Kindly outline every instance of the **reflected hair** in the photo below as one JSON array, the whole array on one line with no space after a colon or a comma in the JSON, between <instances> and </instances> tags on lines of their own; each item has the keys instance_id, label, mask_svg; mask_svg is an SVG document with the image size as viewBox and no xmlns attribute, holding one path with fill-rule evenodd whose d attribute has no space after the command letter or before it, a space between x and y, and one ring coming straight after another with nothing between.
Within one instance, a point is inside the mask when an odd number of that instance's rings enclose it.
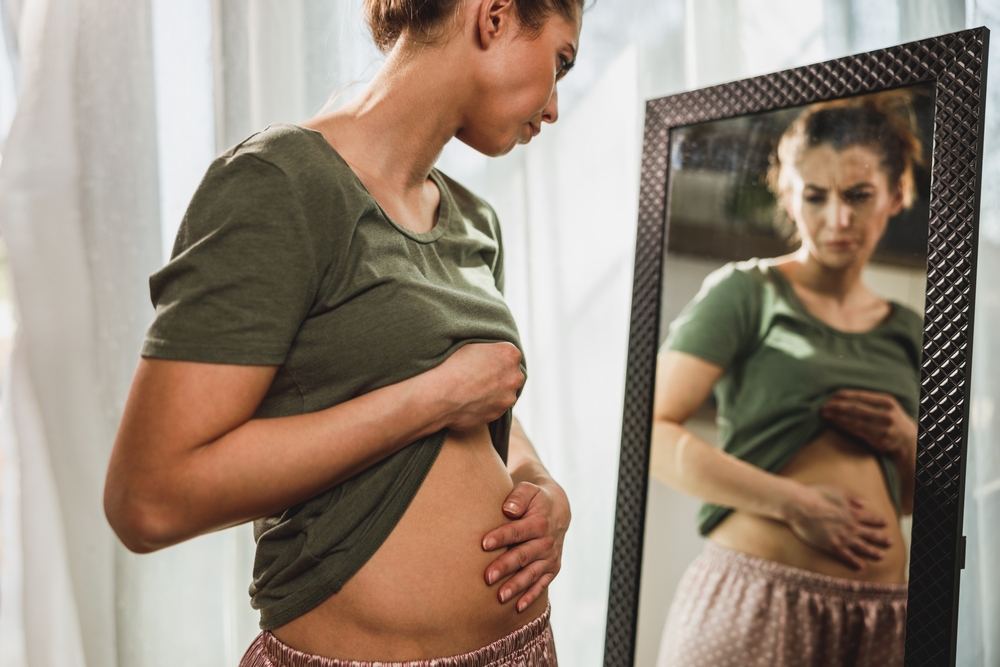
<instances>
[{"instance_id":1,"label":"reflected hair","mask_svg":"<svg viewBox=\"0 0 1000 667\"><path fill-rule=\"evenodd\" d=\"M890 188L898 188L902 196L903 208L909 208L913 204L916 194L914 166L925 164L922 143L916 133L916 119L912 106L912 94L904 89L882 93L820 103L808 106L784 132L771 156L767 179L768 185L780 204L779 211L784 211L784 199L790 186L789 166L793 166L806 150L826 144L838 152L850 147L859 146L872 149L881 159L880 167L886 175Z\"/></svg>"},{"instance_id":2,"label":"reflected hair","mask_svg":"<svg viewBox=\"0 0 1000 667\"><path fill-rule=\"evenodd\" d=\"M425 44L432 44L442 37L449 25L458 15L465 0L364 0L364 13L376 45L382 53L388 53L403 33ZM584 0L513 0L513 6L518 23L530 33L539 34L547 18L558 14L569 21L575 21L578 12L583 10Z\"/></svg>"}]
</instances>

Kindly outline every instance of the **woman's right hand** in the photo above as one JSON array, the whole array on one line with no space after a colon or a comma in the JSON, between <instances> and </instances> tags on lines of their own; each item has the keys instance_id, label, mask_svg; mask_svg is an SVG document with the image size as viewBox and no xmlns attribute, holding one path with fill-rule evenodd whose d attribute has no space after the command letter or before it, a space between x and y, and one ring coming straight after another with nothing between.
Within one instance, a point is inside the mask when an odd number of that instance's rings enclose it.
<instances>
[{"instance_id":1,"label":"woman's right hand","mask_svg":"<svg viewBox=\"0 0 1000 667\"><path fill-rule=\"evenodd\" d=\"M458 431L470 430L499 419L516 401L518 392L526 379L520 369L521 353L513 344L505 342L492 343L469 343L457 350L443 363L425 374L424 380L430 383L429 390L442 401L443 418L442 426Z\"/></svg>"},{"instance_id":2,"label":"woman's right hand","mask_svg":"<svg viewBox=\"0 0 1000 667\"><path fill-rule=\"evenodd\" d=\"M892 543L883 529L887 524L886 519L868 510L865 501L839 487L826 485L803 486L802 492L786 510L786 522L798 538L808 545L831 556L855 570L863 570L867 561L879 561Z\"/></svg>"}]
</instances>

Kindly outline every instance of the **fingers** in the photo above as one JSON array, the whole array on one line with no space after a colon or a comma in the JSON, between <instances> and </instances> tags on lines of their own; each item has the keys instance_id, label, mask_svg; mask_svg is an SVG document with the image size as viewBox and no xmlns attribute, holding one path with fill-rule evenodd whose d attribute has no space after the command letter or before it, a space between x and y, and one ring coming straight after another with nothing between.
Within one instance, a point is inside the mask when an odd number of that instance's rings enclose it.
<instances>
[{"instance_id":1,"label":"fingers","mask_svg":"<svg viewBox=\"0 0 1000 667\"><path fill-rule=\"evenodd\" d=\"M883 393L852 389L842 389L833 394L833 399L842 399L847 401L860 402L884 409L890 408L895 404L896 400L892 395Z\"/></svg>"},{"instance_id":2,"label":"fingers","mask_svg":"<svg viewBox=\"0 0 1000 667\"><path fill-rule=\"evenodd\" d=\"M865 526L876 528L885 528L888 524L887 520L879 514L866 510L854 510L854 517L857 522Z\"/></svg>"},{"instance_id":3,"label":"fingers","mask_svg":"<svg viewBox=\"0 0 1000 667\"><path fill-rule=\"evenodd\" d=\"M521 570L513 577L502 585L497 592L499 603L506 603L523 591L527 591L534 584L539 581L546 572L548 564L544 561L535 561L525 568ZM516 610L520 611L530 603L522 605L519 599Z\"/></svg>"},{"instance_id":4,"label":"fingers","mask_svg":"<svg viewBox=\"0 0 1000 667\"><path fill-rule=\"evenodd\" d=\"M859 539L850 543L849 548L853 554L865 559L875 561L883 559L884 551L870 544L863 540Z\"/></svg>"},{"instance_id":5,"label":"fingers","mask_svg":"<svg viewBox=\"0 0 1000 667\"><path fill-rule=\"evenodd\" d=\"M499 548L523 543L540 538L548 537L548 520L543 514L532 514L534 515L519 519L493 530L484 537L482 545L485 551L492 551Z\"/></svg>"},{"instance_id":6,"label":"fingers","mask_svg":"<svg viewBox=\"0 0 1000 667\"><path fill-rule=\"evenodd\" d=\"M856 570L860 570L864 569L864 563L862 559L851 550L848 546L844 545L837 548L832 552L833 556L852 569Z\"/></svg>"},{"instance_id":7,"label":"fingers","mask_svg":"<svg viewBox=\"0 0 1000 667\"><path fill-rule=\"evenodd\" d=\"M522 482L515 486L504 502L502 508L505 515L511 518L520 518L541 489L538 485Z\"/></svg>"},{"instance_id":8,"label":"fingers","mask_svg":"<svg viewBox=\"0 0 1000 667\"><path fill-rule=\"evenodd\" d=\"M888 411L853 402L836 399L832 399L821 408L822 416L833 421L837 420L847 423L855 423L859 425L884 427L891 424L891 417Z\"/></svg>"},{"instance_id":9,"label":"fingers","mask_svg":"<svg viewBox=\"0 0 1000 667\"><path fill-rule=\"evenodd\" d=\"M552 573L544 573L539 578L518 600L516 608L518 612L522 612L537 600L553 580L556 575Z\"/></svg>"},{"instance_id":10,"label":"fingers","mask_svg":"<svg viewBox=\"0 0 1000 667\"><path fill-rule=\"evenodd\" d=\"M847 491L843 491L844 495L850 505L854 519L858 522L867 526L884 527L887 523L886 519L879 514L868 510L868 501Z\"/></svg>"},{"instance_id":11,"label":"fingers","mask_svg":"<svg viewBox=\"0 0 1000 667\"><path fill-rule=\"evenodd\" d=\"M886 409L869 407L855 402L845 402L838 399L831 399L821 410L821 416L837 427L863 440L873 447L882 451L892 451L894 442L894 426L893 413Z\"/></svg>"},{"instance_id":12,"label":"fingers","mask_svg":"<svg viewBox=\"0 0 1000 667\"><path fill-rule=\"evenodd\" d=\"M881 531L861 528L857 531L857 535L864 541L881 549L887 549L892 546L892 542L885 533Z\"/></svg>"},{"instance_id":13,"label":"fingers","mask_svg":"<svg viewBox=\"0 0 1000 667\"><path fill-rule=\"evenodd\" d=\"M513 574L535 563L557 558L554 548L554 540L550 537L543 537L520 544L507 551L488 566L485 572L484 577L489 586L507 576Z\"/></svg>"}]
</instances>

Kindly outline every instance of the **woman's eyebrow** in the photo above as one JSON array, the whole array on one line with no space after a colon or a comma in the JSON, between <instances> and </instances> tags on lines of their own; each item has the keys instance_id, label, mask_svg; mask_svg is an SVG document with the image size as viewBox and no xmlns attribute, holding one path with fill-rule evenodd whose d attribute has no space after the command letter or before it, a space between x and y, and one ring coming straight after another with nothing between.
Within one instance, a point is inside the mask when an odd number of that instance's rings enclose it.
<instances>
[{"instance_id":1,"label":"woman's eyebrow","mask_svg":"<svg viewBox=\"0 0 1000 667\"><path fill-rule=\"evenodd\" d=\"M846 192L855 190L870 189L874 189L875 185L870 182L860 182L843 189Z\"/></svg>"}]
</instances>

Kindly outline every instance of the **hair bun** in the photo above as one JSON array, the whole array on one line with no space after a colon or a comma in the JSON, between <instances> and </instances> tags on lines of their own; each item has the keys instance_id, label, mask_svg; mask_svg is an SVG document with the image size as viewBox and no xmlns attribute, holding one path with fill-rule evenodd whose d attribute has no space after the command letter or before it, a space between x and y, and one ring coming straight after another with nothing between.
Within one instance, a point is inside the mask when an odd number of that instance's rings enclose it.
<instances>
[{"instance_id":1,"label":"hair bun","mask_svg":"<svg viewBox=\"0 0 1000 667\"><path fill-rule=\"evenodd\" d=\"M447 19L457 17L465 0L364 0L364 13L376 45L384 54L391 50L404 31L422 42L433 42L440 36L441 28L447 24ZM558 14L570 20L575 20L576 12L583 10L583 0L514 0L513 9L521 25L533 30L539 30L550 15Z\"/></svg>"}]
</instances>

